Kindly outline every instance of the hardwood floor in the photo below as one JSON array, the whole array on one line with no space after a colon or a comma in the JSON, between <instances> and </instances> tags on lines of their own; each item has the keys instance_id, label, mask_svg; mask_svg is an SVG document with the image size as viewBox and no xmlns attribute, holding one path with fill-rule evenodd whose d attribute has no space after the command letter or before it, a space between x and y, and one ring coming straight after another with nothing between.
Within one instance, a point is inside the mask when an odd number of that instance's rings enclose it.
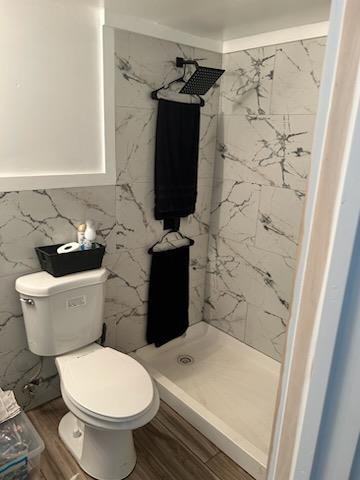
<instances>
[{"instance_id":1,"label":"hardwood floor","mask_svg":"<svg viewBox=\"0 0 360 480\"><path fill-rule=\"evenodd\" d=\"M166 404L162 403L159 412L152 422L134 432L135 445L138 457L135 469L129 476L127 480L253 480L253 478L224 454ZM47 404L28 412L29 417L43 439L46 447L41 460L41 480L87 480L92 479L81 470L58 436L57 427L62 416L68 411L62 399L57 399Z\"/></svg>"}]
</instances>

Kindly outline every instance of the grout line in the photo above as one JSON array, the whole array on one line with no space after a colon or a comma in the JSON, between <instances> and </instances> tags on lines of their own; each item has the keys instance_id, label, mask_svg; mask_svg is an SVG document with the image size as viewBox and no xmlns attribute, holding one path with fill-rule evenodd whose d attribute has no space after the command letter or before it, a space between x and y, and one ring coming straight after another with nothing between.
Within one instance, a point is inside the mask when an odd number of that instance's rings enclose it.
<instances>
[{"instance_id":1,"label":"grout line","mask_svg":"<svg viewBox=\"0 0 360 480\"><path fill-rule=\"evenodd\" d=\"M253 245L256 249L258 233L260 220L259 221L260 215L260 208L263 191L263 186L260 186L258 201L256 218L255 233L254 238Z\"/></svg>"},{"instance_id":2,"label":"grout line","mask_svg":"<svg viewBox=\"0 0 360 480\"><path fill-rule=\"evenodd\" d=\"M301 116L307 117L311 116L312 117L316 117L316 112L308 113L293 113L289 112L279 113L269 113L259 114L253 113L249 114L245 113L228 113L222 112L218 115L221 115L223 117L236 117L234 118L244 117L246 118L250 116L259 118L276 117L287 115L296 117Z\"/></svg>"},{"instance_id":3,"label":"grout line","mask_svg":"<svg viewBox=\"0 0 360 480\"><path fill-rule=\"evenodd\" d=\"M282 186L277 185L263 184L253 181L254 182L248 181L241 181L241 184L258 186L260 188L270 188L294 192L300 192L304 194L305 197L306 195L307 191L303 191L299 189L290 188ZM227 181L229 181L236 182L240 180L234 180L234 177L226 177L228 176L220 178L221 177L214 177L214 180L218 181L219 183Z\"/></svg>"},{"instance_id":4,"label":"grout line","mask_svg":"<svg viewBox=\"0 0 360 480\"><path fill-rule=\"evenodd\" d=\"M115 108L118 109L129 109L134 110L151 111L156 110L156 105L155 105L152 107L148 106L150 107L143 106L145 107L140 106L120 105L115 104Z\"/></svg>"},{"instance_id":5,"label":"grout line","mask_svg":"<svg viewBox=\"0 0 360 480\"><path fill-rule=\"evenodd\" d=\"M270 116L272 111L273 98L273 94L275 79L275 69L276 65L277 55L278 50L277 45L274 45L273 47L275 51L274 52L273 70L272 71L273 75L271 80L271 84L269 96L269 105L268 103L269 108Z\"/></svg>"}]
</instances>

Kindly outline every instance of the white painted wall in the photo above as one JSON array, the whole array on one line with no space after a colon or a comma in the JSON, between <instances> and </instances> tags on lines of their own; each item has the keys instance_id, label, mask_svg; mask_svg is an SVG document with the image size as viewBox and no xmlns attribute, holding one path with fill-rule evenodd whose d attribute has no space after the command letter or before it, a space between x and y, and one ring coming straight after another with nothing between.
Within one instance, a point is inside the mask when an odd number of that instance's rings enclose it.
<instances>
[{"instance_id":1,"label":"white painted wall","mask_svg":"<svg viewBox=\"0 0 360 480\"><path fill-rule=\"evenodd\" d=\"M105 159L102 31L103 19L103 9L95 5L77 1L59 0L0 0L0 90L1 94L0 113L0 190L7 190L59 186L65 187L84 184L84 179L68 181L58 176L88 175L99 174L106 177ZM109 183L109 179L97 179L88 177L87 184ZM48 175L56 175L57 179L49 180Z\"/></svg>"},{"instance_id":2,"label":"white painted wall","mask_svg":"<svg viewBox=\"0 0 360 480\"><path fill-rule=\"evenodd\" d=\"M228 41L247 36L325 21L329 19L330 0L230 0L117 0L105 0L106 11L120 18L124 16L136 18L143 22L152 23L154 27L159 26L200 38L216 41Z\"/></svg>"}]
</instances>

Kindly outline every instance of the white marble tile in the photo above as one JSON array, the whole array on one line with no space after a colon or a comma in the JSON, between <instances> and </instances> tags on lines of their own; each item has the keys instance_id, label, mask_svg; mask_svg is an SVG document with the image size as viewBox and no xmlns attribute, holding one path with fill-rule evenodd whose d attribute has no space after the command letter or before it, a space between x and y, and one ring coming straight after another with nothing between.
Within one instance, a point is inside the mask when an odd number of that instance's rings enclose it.
<instances>
[{"instance_id":1,"label":"white marble tile","mask_svg":"<svg viewBox=\"0 0 360 480\"><path fill-rule=\"evenodd\" d=\"M8 349L19 350L26 348L27 344L21 307L18 295L15 289L15 282L19 274L1 277L0 300L0 338L1 346L0 351L3 355Z\"/></svg>"},{"instance_id":2,"label":"white marble tile","mask_svg":"<svg viewBox=\"0 0 360 480\"><path fill-rule=\"evenodd\" d=\"M284 187L305 191L307 186L307 179L310 167L310 162L314 119L313 115L284 115L258 116L244 115L230 116L226 115L219 118L218 135L218 154L216 162L215 178L235 179L257 184Z\"/></svg>"},{"instance_id":3,"label":"white marble tile","mask_svg":"<svg viewBox=\"0 0 360 480\"><path fill-rule=\"evenodd\" d=\"M135 183L131 185L127 184L116 186L117 207L116 205L117 225L117 244L118 248L131 249L145 247L149 248L154 243L160 239L163 232L163 222L154 219L154 191L152 183ZM209 229L210 215L211 189L212 181L209 179L199 179L198 184L198 195L195 213L181 220L181 231L187 235L193 237L207 233Z\"/></svg>"},{"instance_id":4,"label":"white marble tile","mask_svg":"<svg viewBox=\"0 0 360 480\"><path fill-rule=\"evenodd\" d=\"M275 56L275 47L265 47L235 52L224 55L223 63L223 67L226 71L223 76L221 81L220 104L220 111L227 114L251 113L252 114L266 114L270 113L269 109Z\"/></svg>"},{"instance_id":5,"label":"white marble tile","mask_svg":"<svg viewBox=\"0 0 360 480\"><path fill-rule=\"evenodd\" d=\"M106 345L124 352L128 352L146 344L145 336L147 303L148 288L150 269L150 259L152 259L145 248L129 250L120 249L117 259L109 270L109 277L106 284L105 307L104 315L107 328L106 339Z\"/></svg>"},{"instance_id":6,"label":"white marble tile","mask_svg":"<svg viewBox=\"0 0 360 480\"><path fill-rule=\"evenodd\" d=\"M0 375L2 388L12 388L22 406L29 408L45 402L59 395L58 376L53 358L41 358L31 353L28 349L22 315L14 284L17 276L39 269L34 246L71 241L76 239L76 226L89 218L94 220L98 231L98 241L106 244L109 252L115 251L115 187L90 187L88 188L58 189L4 193L0 197L0 336ZM39 376L46 380L36 389L35 395L31 396L22 390L25 384ZM6 276L9 272L13 275Z\"/></svg>"},{"instance_id":7,"label":"white marble tile","mask_svg":"<svg viewBox=\"0 0 360 480\"><path fill-rule=\"evenodd\" d=\"M280 362L282 360L284 351L286 337L287 321L283 318L270 312L249 304L248 307L245 334L245 343Z\"/></svg>"},{"instance_id":8,"label":"white marble tile","mask_svg":"<svg viewBox=\"0 0 360 480\"><path fill-rule=\"evenodd\" d=\"M223 55L223 64L227 71L221 82L220 112L217 131L217 151L215 163L208 275L206 289L205 318L217 317L217 326L274 358L281 359L295 271L295 264L310 166L312 139L322 64L325 48L325 39L317 39ZM253 202L243 218L239 200L247 198L237 191L243 183L253 185L257 201ZM221 326L220 321L239 304L239 298L246 304L245 321L229 327L226 321L237 317L231 314Z\"/></svg>"},{"instance_id":9,"label":"white marble tile","mask_svg":"<svg viewBox=\"0 0 360 480\"><path fill-rule=\"evenodd\" d=\"M106 326L106 333L105 337L104 346L110 347L111 348L118 349L117 343L116 322L116 315L111 315L109 316L104 316L104 322ZM106 307L105 309L105 314L106 312Z\"/></svg>"},{"instance_id":10,"label":"white marble tile","mask_svg":"<svg viewBox=\"0 0 360 480\"><path fill-rule=\"evenodd\" d=\"M115 87L116 105L147 108L152 108L157 103L150 98L151 91L181 76L183 72L183 68L177 68L175 64L177 56L185 58L198 60L200 65L219 68L221 64L221 55L216 53L146 36L117 30L115 48L115 64L116 68ZM219 83L204 96L206 104L202 111L208 113L217 113L219 98ZM163 91L160 95L173 100L188 102L194 101L187 95L172 93L179 90L183 86L179 83L172 86L170 91ZM194 67L188 67L188 77L194 71Z\"/></svg>"},{"instance_id":11,"label":"white marble tile","mask_svg":"<svg viewBox=\"0 0 360 480\"><path fill-rule=\"evenodd\" d=\"M194 238L194 245L190 249L190 275L193 275L192 281L192 285L195 286L200 285L204 283L204 276L206 272L207 261L208 245L208 234L204 234Z\"/></svg>"},{"instance_id":12,"label":"white marble tile","mask_svg":"<svg viewBox=\"0 0 360 480\"><path fill-rule=\"evenodd\" d=\"M205 284L206 280L207 258L208 236L209 235L205 234L195 238L195 244L190 249L190 268L189 273L190 277L189 294L190 301L189 304L189 322L191 325L203 320L204 310Z\"/></svg>"},{"instance_id":13,"label":"white marble tile","mask_svg":"<svg viewBox=\"0 0 360 480\"><path fill-rule=\"evenodd\" d=\"M122 106L148 108L152 108L157 104L150 96L151 91L158 88L162 85L182 76L182 69L176 68L175 62L177 56L188 58L192 58L194 54L194 48L163 40L128 32L116 30L115 53L115 65L116 69L115 82L115 90L116 106ZM185 95L178 99L186 101ZM178 94L175 98L180 97Z\"/></svg>"},{"instance_id":14,"label":"white marble tile","mask_svg":"<svg viewBox=\"0 0 360 480\"><path fill-rule=\"evenodd\" d=\"M243 181L224 180L215 182L213 188L211 218L211 233L238 241L242 241L247 238L253 238L256 232L258 208L259 207L260 187L257 185L241 182Z\"/></svg>"},{"instance_id":15,"label":"white marble tile","mask_svg":"<svg viewBox=\"0 0 360 480\"><path fill-rule=\"evenodd\" d=\"M290 258L259 249L255 247L247 241L240 243L233 240L212 236L209 247L209 259L206 298L207 305L206 310L206 316L208 320L211 311L219 318L223 316L217 312L228 311L232 312L242 302L250 303L263 309L285 318L287 317L291 301L294 272L294 261ZM219 300L226 306L220 308Z\"/></svg>"},{"instance_id":16,"label":"white marble tile","mask_svg":"<svg viewBox=\"0 0 360 480\"><path fill-rule=\"evenodd\" d=\"M326 44L326 38L317 38L285 44L278 46L276 50L275 68L274 72L273 89L271 99L271 113L290 114L316 113L322 68Z\"/></svg>"},{"instance_id":17,"label":"white marble tile","mask_svg":"<svg viewBox=\"0 0 360 480\"><path fill-rule=\"evenodd\" d=\"M137 108L117 107L116 112L116 148L117 170L117 184L137 182L154 182L155 147L156 123L157 114L155 109L143 109ZM198 178L212 178L216 151L217 114L208 114L201 112L199 151L199 161Z\"/></svg>"},{"instance_id":18,"label":"white marble tile","mask_svg":"<svg viewBox=\"0 0 360 480\"><path fill-rule=\"evenodd\" d=\"M18 402L24 407L28 408L47 401L59 394L58 383L56 376L56 367L52 358L42 358L33 354L28 350L23 318L17 292L15 290L15 280L19 275L2 276L0 280L1 285L0 292L0 384L1 388L14 390ZM50 380L46 381L37 389L35 398L23 391L24 385L30 381L40 377L46 378L52 376Z\"/></svg>"},{"instance_id":19,"label":"white marble tile","mask_svg":"<svg viewBox=\"0 0 360 480\"><path fill-rule=\"evenodd\" d=\"M150 256L144 247L144 249L126 250L120 249L117 261L109 271L109 275L106 286L105 316L109 317L116 314L142 305L147 302L147 295L150 267Z\"/></svg>"},{"instance_id":20,"label":"white marble tile","mask_svg":"<svg viewBox=\"0 0 360 480\"><path fill-rule=\"evenodd\" d=\"M58 208L59 214L66 218L69 217L75 225L87 219L93 220L96 227L97 241L105 245L106 249L109 254L116 252L116 231L115 208L115 186L95 186L91 187L87 187L64 189L55 189L46 191Z\"/></svg>"},{"instance_id":21,"label":"white marble tile","mask_svg":"<svg viewBox=\"0 0 360 480\"><path fill-rule=\"evenodd\" d=\"M257 233L255 243L257 247L295 259L297 254L304 204L304 198L303 194L289 189L285 189L269 187L262 187L261 191Z\"/></svg>"},{"instance_id":22,"label":"white marble tile","mask_svg":"<svg viewBox=\"0 0 360 480\"><path fill-rule=\"evenodd\" d=\"M205 286L204 284L198 285L192 288L190 297L189 302L189 325L195 324L203 320L204 314L204 304L205 290Z\"/></svg>"},{"instance_id":23,"label":"white marble tile","mask_svg":"<svg viewBox=\"0 0 360 480\"><path fill-rule=\"evenodd\" d=\"M212 179L203 179L199 178L197 187L198 191L195 213L181 220L181 227L183 232L190 237L195 237L209 232L211 203L212 187Z\"/></svg>"},{"instance_id":24,"label":"white marble tile","mask_svg":"<svg viewBox=\"0 0 360 480\"><path fill-rule=\"evenodd\" d=\"M26 272L40 268L34 250L35 246L72 241L76 240L76 226L88 219L94 220L98 232L97 241L105 244L109 253L115 252L115 187L109 186L91 187L14 192L4 193L0 196L0 275Z\"/></svg>"},{"instance_id":25,"label":"white marble tile","mask_svg":"<svg viewBox=\"0 0 360 480\"><path fill-rule=\"evenodd\" d=\"M239 297L231 292L218 291L215 285L214 291L211 297L206 297L204 309L204 316L205 320L215 327L221 330L239 340L244 341L246 319L247 305L245 300L239 300Z\"/></svg>"},{"instance_id":26,"label":"white marble tile","mask_svg":"<svg viewBox=\"0 0 360 480\"><path fill-rule=\"evenodd\" d=\"M216 153L217 133L217 114L210 114L202 113L200 123L199 161L198 172L198 178L213 178L214 166Z\"/></svg>"},{"instance_id":27,"label":"white marble tile","mask_svg":"<svg viewBox=\"0 0 360 480\"><path fill-rule=\"evenodd\" d=\"M218 53L196 48L194 50L194 59L202 66L206 66L212 68L222 68L222 55ZM205 96L204 94L205 105L202 109L202 113L209 115L213 115L218 113L221 80L222 76L216 83L208 92Z\"/></svg>"},{"instance_id":28,"label":"white marble tile","mask_svg":"<svg viewBox=\"0 0 360 480\"><path fill-rule=\"evenodd\" d=\"M116 150L117 172L117 184L136 182L153 182L154 174L155 150L156 116L156 109L142 109L136 108L116 107Z\"/></svg>"},{"instance_id":29,"label":"white marble tile","mask_svg":"<svg viewBox=\"0 0 360 480\"><path fill-rule=\"evenodd\" d=\"M206 287L204 313L204 319L209 322L214 326L224 331L241 340L244 339L246 315L247 307L241 269L245 270L243 264L239 264L231 253L227 250L223 240L215 236L211 236L209 248L209 257L207 269ZM233 269L237 270L235 275Z\"/></svg>"},{"instance_id":30,"label":"white marble tile","mask_svg":"<svg viewBox=\"0 0 360 480\"><path fill-rule=\"evenodd\" d=\"M159 239L162 233L162 222L154 220L154 192L152 183L134 183L121 185L116 187L116 207L117 229L117 248L131 249L145 247L149 247Z\"/></svg>"},{"instance_id":31,"label":"white marble tile","mask_svg":"<svg viewBox=\"0 0 360 480\"><path fill-rule=\"evenodd\" d=\"M116 339L117 349L126 353L133 351L147 344L146 337L147 307L146 303L142 306L118 313L116 316L115 324L116 332Z\"/></svg>"}]
</instances>

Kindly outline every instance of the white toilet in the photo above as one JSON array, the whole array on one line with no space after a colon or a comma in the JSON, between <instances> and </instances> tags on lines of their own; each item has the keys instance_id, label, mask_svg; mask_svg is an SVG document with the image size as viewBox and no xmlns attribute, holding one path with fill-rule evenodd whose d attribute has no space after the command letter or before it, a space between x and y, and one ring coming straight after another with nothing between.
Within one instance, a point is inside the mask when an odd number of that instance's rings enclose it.
<instances>
[{"instance_id":1,"label":"white toilet","mask_svg":"<svg viewBox=\"0 0 360 480\"><path fill-rule=\"evenodd\" d=\"M29 348L34 353L41 356L56 356L56 363L60 378L62 396L70 412L63 417L59 425L59 435L82 469L91 476L101 480L119 480L129 475L135 466L136 455L133 443L132 430L142 426L152 420L159 407L159 396L156 388L146 370L134 359L113 349L100 346L95 342L101 336L103 323L104 289L107 273L105 268L55 278L46 272L41 272L20 277L16 282L16 289L20 294Z\"/></svg>"}]
</instances>

